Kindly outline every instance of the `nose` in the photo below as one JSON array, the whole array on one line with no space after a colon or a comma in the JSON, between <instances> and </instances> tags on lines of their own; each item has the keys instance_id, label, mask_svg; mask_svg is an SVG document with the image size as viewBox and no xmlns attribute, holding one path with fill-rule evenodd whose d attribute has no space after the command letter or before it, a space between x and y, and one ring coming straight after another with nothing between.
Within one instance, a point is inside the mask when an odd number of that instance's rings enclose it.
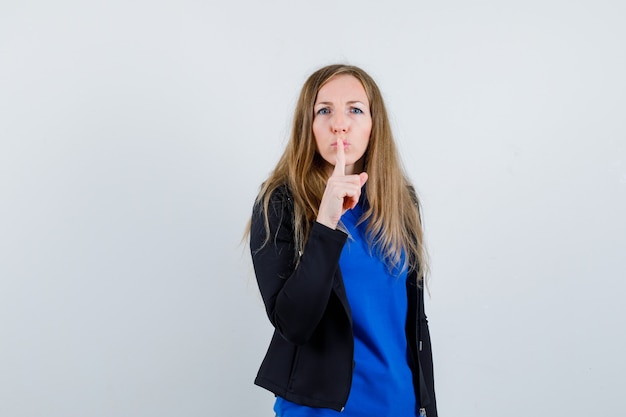
<instances>
[{"instance_id":1,"label":"nose","mask_svg":"<svg viewBox=\"0 0 626 417\"><path fill-rule=\"evenodd\" d=\"M349 122L347 117L341 112L336 112L333 116L331 124L331 129L333 133L343 133L347 132L349 126Z\"/></svg>"}]
</instances>

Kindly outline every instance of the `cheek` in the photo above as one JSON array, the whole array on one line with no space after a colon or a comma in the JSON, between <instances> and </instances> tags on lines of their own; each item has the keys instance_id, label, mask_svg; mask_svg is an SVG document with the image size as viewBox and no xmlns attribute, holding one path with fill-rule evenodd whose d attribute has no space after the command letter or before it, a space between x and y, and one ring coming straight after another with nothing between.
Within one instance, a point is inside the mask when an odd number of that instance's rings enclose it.
<instances>
[{"instance_id":1,"label":"cheek","mask_svg":"<svg viewBox=\"0 0 626 417\"><path fill-rule=\"evenodd\" d=\"M363 130L363 136L368 144L371 138L372 129L371 124L370 126L366 126Z\"/></svg>"},{"instance_id":2,"label":"cheek","mask_svg":"<svg viewBox=\"0 0 626 417\"><path fill-rule=\"evenodd\" d=\"M316 142L320 136L321 131L321 127L319 122L318 122L316 118L312 124L312 129L314 136L316 138Z\"/></svg>"},{"instance_id":3,"label":"cheek","mask_svg":"<svg viewBox=\"0 0 626 417\"><path fill-rule=\"evenodd\" d=\"M369 123L365 125L364 130L365 132L366 130L368 137L371 133L372 129L372 124L370 121Z\"/></svg>"},{"instance_id":4,"label":"cheek","mask_svg":"<svg viewBox=\"0 0 626 417\"><path fill-rule=\"evenodd\" d=\"M323 143L324 137L323 131L320 125L314 123L312 127L312 130L315 141L318 150L319 152L320 146Z\"/></svg>"},{"instance_id":5,"label":"cheek","mask_svg":"<svg viewBox=\"0 0 626 417\"><path fill-rule=\"evenodd\" d=\"M317 150L319 151L320 145L319 135L317 133L314 128L313 133L313 134Z\"/></svg>"}]
</instances>

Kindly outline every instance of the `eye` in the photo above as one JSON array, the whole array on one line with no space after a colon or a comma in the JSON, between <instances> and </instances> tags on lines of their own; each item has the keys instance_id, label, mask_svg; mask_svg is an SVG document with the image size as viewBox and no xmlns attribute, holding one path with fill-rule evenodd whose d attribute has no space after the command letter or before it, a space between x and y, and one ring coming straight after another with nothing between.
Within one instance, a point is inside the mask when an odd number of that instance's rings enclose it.
<instances>
[{"instance_id":1,"label":"eye","mask_svg":"<svg viewBox=\"0 0 626 417\"><path fill-rule=\"evenodd\" d=\"M320 109L315 113L318 115L325 115L330 113L330 109L326 107Z\"/></svg>"},{"instance_id":2,"label":"eye","mask_svg":"<svg viewBox=\"0 0 626 417\"><path fill-rule=\"evenodd\" d=\"M362 114L364 113L362 109L355 107L353 107L350 109L351 113L358 114Z\"/></svg>"}]
</instances>

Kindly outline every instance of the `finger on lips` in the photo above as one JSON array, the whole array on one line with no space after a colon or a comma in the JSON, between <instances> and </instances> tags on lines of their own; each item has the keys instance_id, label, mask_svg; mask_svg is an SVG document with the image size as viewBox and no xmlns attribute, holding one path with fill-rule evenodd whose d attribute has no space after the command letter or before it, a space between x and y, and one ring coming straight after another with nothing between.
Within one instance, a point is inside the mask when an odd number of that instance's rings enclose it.
<instances>
[{"instance_id":1,"label":"finger on lips","mask_svg":"<svg viewBox=\"0 0 626 417\"><path fill-rule=\"evenodd\" d=\"M345 176L345 156L344 143L342 138L338 138L336 144L336 163L334 168L333 175L340 176Z\"/></svg>"},{"instance_id":2,"label":"finger on lips","mask_svg":"<svg viewBox=\"0 0 626 417\"><path fill-rule=\"evenodd\" d=\"M346 165L345 147L343 138L338 138L336 144L336 163L333 172L328 181L317 220L333 228L336 226L336 220L328 221L328 219L338 219L346 210L353 209L358 203L361 193L361 189L368 179L368 174L364 172L359 174L346 175L345 171ZM330 204L325 204L326 198L332 196L337 199L336 202L340 205Z\"/></svg>"}]
</instances>

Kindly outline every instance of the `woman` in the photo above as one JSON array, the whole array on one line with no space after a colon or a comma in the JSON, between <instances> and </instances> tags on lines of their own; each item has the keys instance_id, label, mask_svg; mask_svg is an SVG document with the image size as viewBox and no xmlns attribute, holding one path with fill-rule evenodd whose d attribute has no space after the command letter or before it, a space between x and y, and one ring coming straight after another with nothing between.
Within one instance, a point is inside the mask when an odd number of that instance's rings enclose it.
<instances>
[{"instance_id":1,"label":"woman","mask_svg":"<svg viewBox=\"0 0 626 417\"><path fill-rule=\"evenodd\" d=\"M274 409L278 417L341 416L436 416L430 336L423 306L423 286L427 265L417 197L400 164L380 90L370 76L358 67L332 64L313 73L304 84L296 107L291 138L275 169L263 184L255 203L250 225L250 245L256 276L268 316L275 329L270 345L255 382L277 395Z\"/></svg>"}]
</instances>

